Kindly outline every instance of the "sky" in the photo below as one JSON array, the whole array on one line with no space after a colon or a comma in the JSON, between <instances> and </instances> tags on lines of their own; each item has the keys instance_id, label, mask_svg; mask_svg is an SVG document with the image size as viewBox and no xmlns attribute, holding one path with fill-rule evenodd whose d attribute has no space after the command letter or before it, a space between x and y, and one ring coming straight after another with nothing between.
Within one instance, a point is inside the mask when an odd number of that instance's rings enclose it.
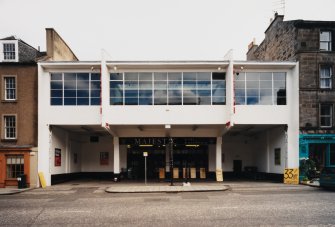
<instances>
[{"instance_id":1,"label":"sky","mask_svg":"<svg viewBox=\"0 0 335 227\"><path fill-rule=\"evenodd\" d=\"M14 35L36 48L40 46L42 51L46 50L45 28L53 27L62 37L80 60L101 60L102 50L107 54L107 60L223 60L227 52L232 49L235 60L245 60L248 45L254 38L259 45L264 38L264 33L276 11L280 14L284 14L284 20L330 20L335 21L335 0L28 0L0 0L0 38ZM281 3L285 1L285 8Z\"/></svg>"}]
</instances>

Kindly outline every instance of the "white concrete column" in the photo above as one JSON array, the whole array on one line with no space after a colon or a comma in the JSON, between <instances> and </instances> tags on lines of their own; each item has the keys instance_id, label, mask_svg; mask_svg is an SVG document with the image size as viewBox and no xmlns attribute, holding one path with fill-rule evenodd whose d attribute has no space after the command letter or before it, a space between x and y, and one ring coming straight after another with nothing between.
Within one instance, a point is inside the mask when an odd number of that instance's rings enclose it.
<instances>
[{"instance_id":1,"label":"white concrete column","mask_svg":"<svg viewBox=\"0 0 335 227\"><path fill-rule=\"evenodd\" d=\"M38 166L38 172L42 172L46 181L46 185L49 186L51 185L51 171L50 166L51 158L50 154L51 146L51 141L52 133L49 129L49 123L47 120L48 113L45 111L45 107L50 105L50 78L49 74L43 74L43 70L39 62L38 67L38 108ZM38 186L40 183L38 180Z\"/></svg>"},{"instance_id":2,"label":"white concrete column","mask_svg":"<svg viewBox=\"0 0 335 227\"><path fill-rule=\"evenodd\" d=\"M270 173L270 145L269 130L267 130L266 133L266 158L267 156L266 171L268 173Z\"/></svg>"},{"instance_id":3,"label":"white concrete column","mask_svg":"<svg viewBox=\"0 0 335 227\"><path fill-rule=\"evenodd\" d=\"M290 73L287 74L287 105L290 109L288 116L289 121L287 129L287 168L299 168L299 63L297 63Z\"/></svg>"},{"instance_id":4,"label":"white concrete column","mask_svg":"<svg viewBox=\"0 0 335 227\"><path fill-rule=\"evenodd\" d=\"M170 172L170 158L168 146L166 144L165 149L165 160L166 164L165 162L166 172Z\"/></svg>"},{"instance_id":5,"label":"white concrete column","mask_svg":"<svg viewBox=\"0 0 335 227\"><path fill-rule=\"evenodd\" d=\"M42 172L46 181L46 185L49 186L51 185L51 171L50 166L51 158L50 154L51 144L51 140L52 134L50 130L49 132L49 125L43 124L39 124L38 131L38 172ZM40 183L38 180L38 185L40 185Z\"/></svg>"},{"instance_id":6,"label":"white concrete column","mask_svg":"<svg viewBox=\"0 0 335 227\"><path fill-rule=\"evenodd\" d=\"M288 127L287 136L287 156L288 154L287 163L287 168L299 168L299 130L297 127L291 126Z\"/></svg>"},{"instance_id":7,"label":"white concrete column","mask_svg":"<svg viewBox=\"0 0 335 227\"><path fill-rule=\"evenodd\" d=\"M70 164L71 156L70 152L71 148L70 147L70 143L69 132L64 133L66 134L66 138L65 153L66 154L65 157L65 173L70 173Z\"/></svg>"},{"instance_id":8,"label":"white concrete column","mask_svg":"<svg viewBox=\"0 0 335 227\"><path fill-rule=\"evenodd\" d=\"M119 137L113 137L114 153L114 174L119 174L120 172L120 150L119 141Z\"/></svg>"},{"instance_id":9,"label":"white concrete column","mask_svg":"<svg viewBox=\"0 0 335 227\"><path fill-rule=\"evenodd\" d=\"M221 169L222 169L222 137L217 137L216 140L216 170Z\"/></svg>"}]
</instances>

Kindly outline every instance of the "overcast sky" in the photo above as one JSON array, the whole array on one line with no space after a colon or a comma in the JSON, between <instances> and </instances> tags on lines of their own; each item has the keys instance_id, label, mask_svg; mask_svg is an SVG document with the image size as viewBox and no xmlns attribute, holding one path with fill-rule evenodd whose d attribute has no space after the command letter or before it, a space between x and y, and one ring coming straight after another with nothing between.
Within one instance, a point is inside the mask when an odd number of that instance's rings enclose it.
<instances>
[{"instance_id":1,"label":"overcast sky","mask_svg":"<svg viewBox=\"0 0 335 227\"><path fill-rule=\"evenodd\" d=\"M274 15L274 12L284 13L280 0L93 0L0 0L0 38L15 35L36 48L40 46L41 50L45 50L45 28L52 27L61 35L80 60L101 60L101 49L105 49L109 54L111 60L221 60L230 49L234 50L234 59L244 60L248 45L255 37L258 44L263 40L265 31ZM285 20L303 19L308 20L335 20L335 0L286 0L285 7Z\"/></svg>"}]
</instances>

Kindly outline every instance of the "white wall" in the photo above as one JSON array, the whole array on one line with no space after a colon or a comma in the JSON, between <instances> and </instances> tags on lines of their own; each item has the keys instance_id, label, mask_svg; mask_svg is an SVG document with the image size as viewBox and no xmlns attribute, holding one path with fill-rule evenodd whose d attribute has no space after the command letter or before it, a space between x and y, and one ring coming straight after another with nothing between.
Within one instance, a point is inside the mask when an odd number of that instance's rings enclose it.
<instances>
[{"instance_id":1,"label":"white wall","mask_svg":"<svg viewBox=\"0 0 335 227\"><path fill-rule=\"evenodd\" d=\"M70 152L69 163L70 169L69 169L71 173L81 172L81 142L77 141L70 140ZM77 154L77 163L74 162L74 155Z\"/></svg>"},{"instance_id":2,"label":"white wall","mask_svg":"<svg viewBox=\"0 0 335 227\"><path fill-rule=\"evenodd\" d=\"M207 125L210 124L226 124L229 118L225 113L227 108L226 106L201 106L203 105L195 106L188 106L183 106L109 106L105 108L104 115L104 121L111 125L115 124L118 125L128 124L131 125L160 125L169 124L174 125L203 124Z\"/></svg>"},{"instance_id":3,"label":"white wall","mask_svg":"<svg viewBox=\"0 0 335 227\"><path fill-rule=\"evenodd\" d=\"M286 136L283 128L277 128L268 131L269 141L269 150L270 172L273 173L278 173L282 174L284 173L285 165L285 158L287 149ZM276 148L280 148L281 154L281 160L280 165L275 165L275 150Z\"/></svg>"},{"instance_id":4,"label":"white wall","mask_svg":"<svg viewBox=\"0 0 335 227\"><path fill-rule=\"evenodd\" d=\"M89 137L87 136L85 140L82 144L82 148L81 159L82 166L81 171L84 172L113 172L113 140L111 136L100 136L99 139L99 143L90 143L89 141ZM108 165L100 165L100 152L109 152L109 161Z\"/></svg>"},{"instance_id":5,"label":"white wall","mask_svg":"<svg viewBox=\"0 0 335 227\"><path fill-rule=\"evenodd\" d=\"M66 173L67 171L68 156L67 155L67 145L66 141L67 141L68 134L69 133L64 130L59 128L53 127L52 130L52 141L50 153L50 164L51 174L59 174ZM61 149L61 166L55 166L55 149Z\"/></svg>"},{"instance_id":6,"label":"white wall","mask_svg":"<svg viewBox=\"0 0 335 227\"><path fill-rule=\"evenodd\" d=\"M233 160L242 160L242 170L244 171L244 166L256 166L259 172L274 173L283 174L285 166L285 153L287 149L286 136L284 130L284 126L280 127L276 127L260 133L254 136L250 137L242 136L243 135L235 136L223 136L223 145L222 151L224 156L225 156L223 164L223 171L229 172L233 171ZM277 147L281 149L281 165L275 165L274 156L274 151Z\"/></svg>"},{"instance_id":7,"label":"white wall","mask_svg":"<svg viewBox=\"0 0 335 227\"><path fill-rule=\"evenodd\" d=\"M50 168L51 174L57 174L70 173L81 172L81 142L75 139L79 136L72 134L65 130L58 127L52 127L52 133L50 155ZM61 149L61 166L55 166L55 148ZM77 155L77 163L74 163L74 153L78 154Z\"/></svg>"},{"instance_id":8,"label":"white wall","mask_svg":"<svg viewBox=\"0 0 335 227\"><path fill-rule=\"evenodd\" d=\"M223 165L222 163L223 171L232 172L233 170L233 160L242 160L242 169L243 171L245 166L255 166L255 152L253 148L254 146L254 140L243 136L230 136L228 137L223 137L222 147L222 151L224 158Z\"/></svg>"}]
</instances>

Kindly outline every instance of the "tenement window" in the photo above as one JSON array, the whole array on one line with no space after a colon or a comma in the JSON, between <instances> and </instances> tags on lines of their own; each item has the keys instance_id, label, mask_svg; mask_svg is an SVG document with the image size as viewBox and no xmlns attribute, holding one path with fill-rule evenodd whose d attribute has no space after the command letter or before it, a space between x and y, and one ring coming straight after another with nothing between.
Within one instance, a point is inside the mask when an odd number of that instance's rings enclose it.
<instances>
[{"instance_id":1,"label":"tenement window","mask_svg":"<svg viewBox=\"0 0 335 227\"><path fill-rule=\"evenodd\" d=\"M13 155L9 156L6 156L6 167L7 179L13 178L17 178L19 175L24 174L24 156L22 155Z\"/></svg>"},{"instance_id":2,"label":"tenement window","mask_svg":"<svg viewBox=\"0 0 335 227\"><path fill-rule=\"evenodd\" d=\"M320 88L332 88L332 67L330 66L321 66L320 69Z\"/></svg>"},{"instance_id":3,"label":"tenement window","mask_svg":"<svg viewBox=\"0 0 335 227\"><path fill-rule=\"evenodd\" d=\"M4 138L7 139L16 139L16 116L4 116Z\"/></svg>"},{"instance_id":4,"label":"tenement window","mask_svg":"<svg viewBox=\"0 0 335 227\"><path fill-rule=\"evenodd\" d=\"M226 97L225 73L207 72L143 72L139 73L133 72L127 72L123 73L110 73L110 104L113 105L225 105Z\"/></svg>"},{"instance_id":5,"label":"tenement window","mask_svg":"<svg viewBox=\"0 0 335 227\"><path fill-rule=\"evenodd\" d=\"M4 86L4 100L16 100L16 77L12 76L5 76L3 80Z\"/></svg>"},{"instance_id":6,"label":"tenement window","mask_svg":"<svg viewBox=\"0 0 335 227\"><path fill-rule=\"evenodd\" d=\"M235 101L236 105L286 105L286 73L280 72L273 73L271 72L252 72L248 73L240 73L234 77L235 93Z\"/></svg>"},{"instance_id":7,"label":"tenement window","mask_svg":"<svg viewBox=\"0 0 335 227\"><path fill-rule=\"evenodd\" d=\"M334 107L330 104L321 104L320 107L320 126L323 127L332 127L333 108Z\"/></svg>"},{"instance_id":8,"label":"tenement window","mask_svg":"<svg viewBox=\"0 0 335 227\"><path fill-rule=\"evenodd\" d=\"M50 84L51 92L50 96L51 100L51 105L100 105L101 92L100 73L51 73L51 80Z\"/></svg>"},{"instance_id":9,"label":"tenement window","mask_svg":"<svg viewBox=\"0 0 335 227\"><path fill-rule=\"evenodd\" d=\"M15 50L15 43L5 43L4 42L3 47L4 60L15 60L16 55Z\"/></svg>"},{"instance_id":10,"label":"tenement window","mask_svg":"<svg viewBox=\"0 0 335 227\"><path fill-rule=\"evenodd\" d=\"M329 31L321 31L320 34L320 50L325 51L332 51L332 39L331 32Z\"/></svg>"}]
</instances>

